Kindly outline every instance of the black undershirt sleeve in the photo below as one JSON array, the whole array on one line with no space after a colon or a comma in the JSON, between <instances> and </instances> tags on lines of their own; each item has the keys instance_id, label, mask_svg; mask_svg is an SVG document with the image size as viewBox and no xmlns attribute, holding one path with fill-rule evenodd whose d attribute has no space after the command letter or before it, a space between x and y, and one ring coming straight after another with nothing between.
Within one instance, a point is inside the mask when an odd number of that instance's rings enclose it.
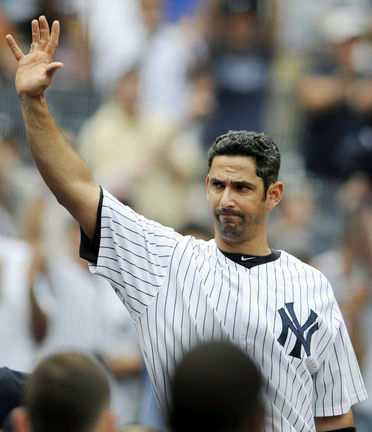
<instances>
[{"instance_id":1,"label":"black undershirt sleeve","mask_svg":"<svg viewBox=\"0 0 372 432\"><path fill-rule=\"evenodd\" d=\"M80 247L79 251L80 257L92 263L97 264L100 242L101 220L103 193L102 186L100 192L100 198L97 211L97 215L95 232L93 237L91 241L86 235L84 231L80 227L81 237Z\"/></svg>"}]
</instances>

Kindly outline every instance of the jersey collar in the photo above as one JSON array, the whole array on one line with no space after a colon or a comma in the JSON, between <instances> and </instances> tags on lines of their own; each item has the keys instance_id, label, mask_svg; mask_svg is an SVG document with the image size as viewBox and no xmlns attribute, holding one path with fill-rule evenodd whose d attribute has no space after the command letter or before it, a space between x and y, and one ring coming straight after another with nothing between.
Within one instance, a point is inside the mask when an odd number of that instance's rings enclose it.
<instances>
[{"instance_id":1,"label":"jersey collar","mask_svg":"<svg viewBox=\"0 0 372 432\"><path fill-rule=\"evenodd\" d=\"M255 266L263 264L277 260L280 257L281 253L280 251L271 249L273 251L269 255L261 256L250 255L246 254L242 254L226 252L222 250L219 251L228 258L236 263L241 265L247 268L251 268Z\"/></svg>"}]
</instances>

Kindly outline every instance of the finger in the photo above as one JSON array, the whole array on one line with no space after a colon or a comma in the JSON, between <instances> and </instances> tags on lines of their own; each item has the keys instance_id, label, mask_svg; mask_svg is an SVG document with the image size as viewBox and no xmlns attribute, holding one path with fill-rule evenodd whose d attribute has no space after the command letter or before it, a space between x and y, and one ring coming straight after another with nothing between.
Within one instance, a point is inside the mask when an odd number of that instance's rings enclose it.
<instances>
[{"instance_id":1,"label":"finger","mask_svg":"<svg viewBox=\"0 0 372 432\"><path fill-rule=\"evenodd\" d=\"M52 63L51 63L47 66L46 71L48 74L52 73L52 74L58 69L64 67L64 64L61 62L54 62Z\"/></svg>"},{"instance_id":2,"label":"finger","mask_svg":"<svg viewBox=\"0 0 372 432\"><path fill-rule=\"evenodd\" d=\"M58 69L63 67L63 63L59 62L54 62L50 64L49 64L46 70L47 75L51 78L53 78L54 74L57 70Z\"/></svg>"},{"instance_id":3,"label":"finger","mask_svg":"<svg viewBox=\"0 0 372 432\"><path fill-rule=\"evenodd\" d=\"M35 19L31 21L32 37L32 42L38 44L40 41L40 35L39 24L37 20Z\"/></svg>"},{"instance_id":4,"label":"finger","mask_svg":"<svg viewBox=\"0 0 372 432\"><path fill-rule=\"evenodd\" d=\"M9 34L7 35L6 36L6 40L8 44L9 47L13 53L17 61L19 61L24 55L23 53L18 46L11 35Z\"/></svg>"},{"instance_id":5,"label":"finger","mask_svg":"<svg viewBox=\"0 0 372 432\"><path fill-rule=\"evenodd\" d=\"M38 50L39 49L39 45L38 43L32 42L30 49L29 54L31 54Z\"/></svg>"},{"instance_id":6,"label":"finger","mask_svg":"<svg viewBox=\"0 0 372 432\"><path fill-rule=\"evenodd\" d=\"M60 26L59 21L54 21L52 25L51 33L48 44L46 48L46 51L48 55L53 56L58 46L60 30Z\"/></svg>"},{"instance_id":7,"label":"finger","mask_svg":"<svg viewBox=\"0 0 372 432\"><path fill-rule=\"evenodd\" d=\"M47 43L49 40L49 25L47 20L44 15L43 15L39 17L40 32L41 38L41 42Z\"/></svg>"}]
</instances>

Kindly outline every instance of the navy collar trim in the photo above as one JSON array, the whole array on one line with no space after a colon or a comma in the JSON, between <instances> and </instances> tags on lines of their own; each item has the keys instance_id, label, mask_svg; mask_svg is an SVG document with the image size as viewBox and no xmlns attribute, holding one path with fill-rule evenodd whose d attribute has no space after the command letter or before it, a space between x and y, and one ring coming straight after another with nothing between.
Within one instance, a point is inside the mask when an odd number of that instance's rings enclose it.
<instances>
[{"instance_id":1,"label":"navy collar trim","mask_svg":"<svg viewBox=\"0 0 372 432\"><path fill-rule=\"evenodd\" d=\"M221 250L220 249L221 253L231 260L238 264L242 265L247 268L251 268L255 266L268 263L276 260L280 257L281 253L280 251L272 249L271 254L263 256L259 256L244 254L232 253Z\"/></svg>"}]
</instances>

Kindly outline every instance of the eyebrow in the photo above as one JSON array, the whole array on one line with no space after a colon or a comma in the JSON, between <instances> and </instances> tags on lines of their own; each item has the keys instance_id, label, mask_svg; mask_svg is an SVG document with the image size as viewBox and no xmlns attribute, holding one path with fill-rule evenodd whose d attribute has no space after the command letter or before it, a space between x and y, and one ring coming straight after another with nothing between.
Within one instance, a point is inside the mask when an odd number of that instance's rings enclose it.
<instances>
[{"instance_id":1,"label":"eyebrow","mask_svg":"<svg viewBox=\"0 0 372 432\"><path fill-rule=\"evenodd\" d=\"M253 183L248 181L241 180L239 181L232 181L231 184L235 187L248 187L256 189L254 188L258 187ZM210 180L211 182L218 183L225 185L227 183L215 177L212 177Z\"/></svg>"}]
</instances>

